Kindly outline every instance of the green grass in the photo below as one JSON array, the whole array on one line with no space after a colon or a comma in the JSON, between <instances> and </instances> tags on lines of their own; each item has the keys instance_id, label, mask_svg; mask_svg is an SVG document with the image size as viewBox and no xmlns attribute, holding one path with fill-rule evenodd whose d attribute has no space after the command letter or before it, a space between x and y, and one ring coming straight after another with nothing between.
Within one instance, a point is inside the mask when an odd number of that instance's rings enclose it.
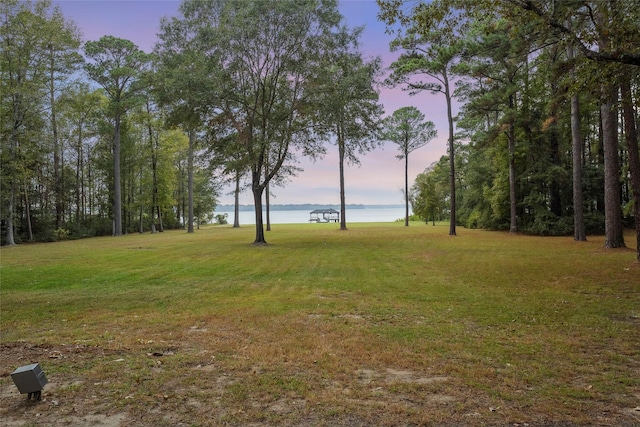
<instances>
[{"instance_id":1,"label":"green grass","mask_svg":"<svg viewBox=\"0 0 640 427\"><path fill-rule=\"evenodd\" d=\"M632 250L605 250L600 236L578 244L569 238L544 238L462 229L456 237L447 236L447 225L351 224L346 232L328 224L274 225L265 248L252 246L254 228L209 227L190 234L181 231L12 247L0 249L2 386L10 385L9 371L38 357L55 388L43 394L59 403L50 410L53 420L72 405L81 414L125 414L134 425L284 425L489 425L563 423L571 425L634 425L640 418L640 363L640 267ZM16 396L1 395L3 409Z\"/></svg>"}]
</instances>

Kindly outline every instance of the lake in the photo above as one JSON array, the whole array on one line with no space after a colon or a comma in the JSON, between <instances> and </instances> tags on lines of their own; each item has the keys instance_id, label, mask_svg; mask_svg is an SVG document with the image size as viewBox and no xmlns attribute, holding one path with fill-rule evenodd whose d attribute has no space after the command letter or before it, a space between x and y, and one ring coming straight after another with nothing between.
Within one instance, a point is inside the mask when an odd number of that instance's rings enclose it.
<instances>
[{"instance_id":1,"label":"lake","mask_svg":"<svg viewBox=\"0 0 640 427\"><path fill-rule=\"evenodd\" d=\"M356 209L346 209L346 219L347 223L369 222L393 222L404 217L404 207L387 207L383 208L373 207L369 208L365 207ZM310 210L272 210L270 213L271 224L282 224L309 223L310 214ZM255 215L253 211L239 211L239 217L240 225L255 224ZM228 223L233 225L234 219L233 211L221 211L214 214L228 214ZM266 214L263 210L263 219L266 225Z\"/></svg>"}]
</instances>

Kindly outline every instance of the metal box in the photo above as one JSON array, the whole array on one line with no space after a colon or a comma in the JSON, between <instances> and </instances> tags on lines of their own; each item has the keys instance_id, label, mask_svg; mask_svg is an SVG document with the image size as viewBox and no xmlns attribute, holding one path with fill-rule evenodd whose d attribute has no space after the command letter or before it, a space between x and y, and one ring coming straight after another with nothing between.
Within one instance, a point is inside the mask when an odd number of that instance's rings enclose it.
<instances>
[{"instance_id":1,"label":"metal box","mask_svg":"<svg viewBox=\"0 0 640 427\"><path fill-rule=\"evenodd\" d=\"M20 367L10 374L16 386L21 394L28 393L30 396L33 392L38 394L48 382L45 374L38 363L32 364Z\"/></svg>"}]
</instances>

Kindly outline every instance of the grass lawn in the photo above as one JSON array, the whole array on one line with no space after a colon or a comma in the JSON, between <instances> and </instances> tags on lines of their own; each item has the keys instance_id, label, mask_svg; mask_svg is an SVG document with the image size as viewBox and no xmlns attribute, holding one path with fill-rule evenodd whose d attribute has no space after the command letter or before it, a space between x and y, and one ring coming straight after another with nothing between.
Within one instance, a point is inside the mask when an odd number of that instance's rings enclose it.
<instances>
[{"instance_id":1,"label":"grass lawn","mask_svg":"<svg viewBox=\"0 0 640 427\"><path fill-rule=\"evenodd\" d=\"M7 426L38 425L160 426L269 425L316 426L485 425L640 426L640 263L635 262L635 250L603 250L603 238L594 236L582 244L565 237L534 237L459 228L457 237L448 236L448 225L350 224L348 231L339 231L335 224L272 225L267 247L253 247L254 228L208 227L191 234L181 231L1 248L0 418ZM39 361L49 379L41 402L29 402L18 393L9 375L16 367Z\"/></svg>"}]
</instances>

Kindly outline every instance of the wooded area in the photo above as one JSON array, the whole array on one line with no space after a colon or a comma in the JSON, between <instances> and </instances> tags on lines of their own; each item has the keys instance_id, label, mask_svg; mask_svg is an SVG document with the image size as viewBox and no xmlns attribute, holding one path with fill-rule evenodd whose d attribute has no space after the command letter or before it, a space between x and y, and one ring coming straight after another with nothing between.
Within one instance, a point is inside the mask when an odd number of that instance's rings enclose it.
<instances>
[{"instance_id":1,"label":"wooded area","mask_svg":"<svg viewBox=\"0 0 640 427\"><path fill-rule=\"evenodd\" d=\"M449 108L452 95L463 106L455 122L450 119L450 146L448 155L419 175L413 187L414 211L425 220L454 216L457 223L465 226L544 235L574 235L576 240L585 240L587 233L605 233L607 248L624 247L623 228L636 224L638 255L640 260L640 165L638 161L638 111L640 99L640 12L635 1L552 1L530 0L476 1L438 0L416 3L397 0L377 0L381 8L380 18L397 31L397 39L391 46L402 54L392 66L390 84L401 85L415 93L444 93Z\"/></svg>"},{"instance_id":2,"label":"wooded area","mask_svg":"<svg viewBox=\"0 0 640 427\"><path fill-rule=\"evenodd\" d=\"M256 216L256 244L264 243L263 200L269 205L269 186L280 184L298 170L296 156L320 157L334 140L340 152L341 202L344 206L344 164L358 162L357 155L375 148L384 139L382 112L376 89L378 83L402 87L421 97L443 94L449 120L448 154L417 177L410 193L414 213L425 220L450 219L450 235L457 225L545 235L571 235L583 241L588 233L606 233L606 247L624 247L623 228L636 226L640 258L640 170L637 129L640 98L640 11L635 0L561 1L526 0L406 2L402 0L378 0L379 16L397 36L390 48L400 54L383 83L380 60L365 61L359 51L360 29L346 29L335 0L281 1L183 1L178 17L163 20L155 52L146 54L129 41L109 36L84 43L77 27L46 1L6 0L0 6L2 157L2 244L161 230L165 227L192 227L211 218L219 185L226 180L236 183L236 196L246 184L253 194ZM454 101L462 106L457 118L452 114Z\"/></svg>"},{"instance_id":3,"label":"wooded area","mask_svg":"<svg viewBox=\"0 0 640 427\"><path fill-rule=\"evenodd\" d=\"M175 228L187 223L188 207L188 173L192 169L194 186L193 215L197 221L208 221L212 218L216 193L207 164L202 159L189 169L189 139L181 128L167 126L166 111L154 95L153 57L139 50L132 42L109 36L83 44L77 27L47 1L27 2L8 0L0 5L1 20L0 32L2 148L2 243L10 245L21 242L120 234L135 231L162 231L164 227Z\"/></svg>"}]
</instances>

